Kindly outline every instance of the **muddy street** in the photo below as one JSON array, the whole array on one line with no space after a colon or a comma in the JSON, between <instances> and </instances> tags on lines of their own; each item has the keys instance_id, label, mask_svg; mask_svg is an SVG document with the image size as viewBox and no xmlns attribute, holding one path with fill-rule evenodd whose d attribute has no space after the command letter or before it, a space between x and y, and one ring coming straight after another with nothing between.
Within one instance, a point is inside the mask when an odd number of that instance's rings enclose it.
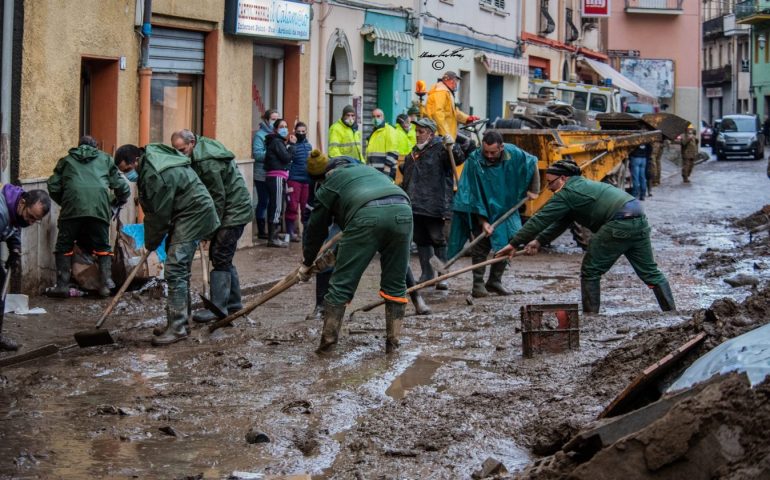
<instances>
[{"instance_id":1,"label":"muddy street","mask_svg":"<svg viewBox=\"0 0 770 480\"><path fill-rule=\"evenodd\" d=\"M608 362L603 359L654 329L688 322L697 311L726 296L740 303L752 293L752 286L731 287L724 279L742 273L756 277L762 286L770 277L770 263L755 252L741 254L750 240L746 229L734 223L770 203L765 161L710 161L696 166L690 184L683 186L675 164L666 162L662 184L645 203L657 261L673 286L678 312L660 313L654 297L623 259L602 279L602 314L580 318L580 351L523 358L519 310L523 304L580 303L579 266L583 255L567 232L539 256L514 258L504 279L515 295L466 301L471 285L470 273L451 279L449 291L426 290L425 298L435 313L416 317L408 306L400 351L389 356L384 353L384 310L380 308L345 321L337 353L323 359L315 355L321 324L304 320L314 304L314 282L293 287L228 328L212 333L197 326L188 340L163 348L150 347L151 329L164 322L163 301L148 295L126 295L106 324L118 342L114 345L67 351L0 371L0 478L209 478L265 478L307 474L315 478L471 478L491 456L513 473L544 455L549 455L602 410L646 364ZM6 315L5 331L28 349L48 343L72 345L74 331L91 328L108 301L80 298L61 301L33 296L29 306L46 308L47 314L34 316ZM301 247L293 243L288 251L260 246L238 252L236 259L248 301L298 265ZM378 266L371 264L348 311L377 299ZM200 291L200 271L193 271L194 291ZM469 265L466 257L456 267Z\"/></svg>"}]
</instances>

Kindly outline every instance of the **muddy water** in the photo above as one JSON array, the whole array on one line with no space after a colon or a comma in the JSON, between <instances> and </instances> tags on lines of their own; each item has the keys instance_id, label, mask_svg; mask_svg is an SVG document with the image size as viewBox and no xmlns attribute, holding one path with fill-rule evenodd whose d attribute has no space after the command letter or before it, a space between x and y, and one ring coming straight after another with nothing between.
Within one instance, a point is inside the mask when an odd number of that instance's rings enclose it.
<instances>
[{"instance_id":1,"label":"muddy water","mask_svg":"<svg viewBox=\"0 0 770 480\"><path fill-rule=\"evenodd\" d=\"M570 431L599 413L616 391L596 392L596 397L573 396L597 360L642 331L683 322L696 310L726 295L741 301L750 288L730 288L720 276L708 276L719 266L716 261L695 269L700 257L709 247L725 257L749 241L728 219L748 215L770 201L762 161L698 164L690 185L681 185L671 164L663 184L645 204L653 231L656 259L674 287L679 313L660 313L650 292L639 282L627 261L621 260L602 280L602 315L581 318L581 347L579 351L523 359L518 308L527 303L580 303L578 271L582 255L565 235L544 255L515 258L504 279L515 295L466 302L471 276L452 279L449 293L430 290L424 295L436 314L405 319L402 346L397 355L384 355L384 313L381 308L346 321L338 352L321 359L313 353L321 326L303 320L312 307L314 285L300 285L255 311L248 322L212 334L197 328L190 339L160 350L148 346L151 327L162 322L162 301L126 297L108 323L119 340L116 345L68 352L3 371L0 386L0 476L11 478L181 478L202 474L203 478L227 478L234 470L275 476L308 473L315 478L467 478L492 456L513 472L537 456L546 437ZM85 299L61 302L35 298L30 306L43 306L50 313L37 317L8 316L5 329L30 347L51 341L68 345L73 331L90 327L105 304ZM293 249L277 252L260 247L237 254L243 283L258 283L279 278L296 265L299 252ZM364 277L351 310L374 299L379 271L376 261ZM769 275L767 270L756 270L751 261L727 262L725 271ZM270 443L248 444L244 437L251 428L267 434Z\"/></svg>"}]
</instances>

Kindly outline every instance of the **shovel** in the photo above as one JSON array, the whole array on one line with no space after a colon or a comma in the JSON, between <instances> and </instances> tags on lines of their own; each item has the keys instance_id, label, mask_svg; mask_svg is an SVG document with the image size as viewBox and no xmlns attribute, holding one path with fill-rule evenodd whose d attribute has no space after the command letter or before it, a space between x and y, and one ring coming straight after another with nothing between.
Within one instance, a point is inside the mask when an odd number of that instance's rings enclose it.
<instances>
[{"instance_id":1,"label":"shovel","mask_svg":"<svg viewBox=\"0 0 770 480\"><path fill-rule=\"evenodd\" d=\"M454 144L449 144L445 143L444 145L448 155L452 169L453 174L454 186L454 190L458 189L459 180L458 176L456 163L453 152L452 148Z\"/></svg>"},{"instance_id":2,"label":"shovel","mask_svg":"<svg viewBox=\"0 0 770 480\"><path fill-rule=\"evenodd\" d=\"M509 259L509 256L494 258L447 273L422 283L413 286L407 289L406 292L408 294L413 292L433 285L440 282L475 269L498 263ZM370 303L351 312L350 317L351 318L358 312L362 311L367 312L377 307L386 303L386 301L382 299L375 302ZM514 253L513 256L518 256L524 253L524 249Z\"/></svg>"},{"instance_id":3,"label":"shovel","mask_svg":"<svg viewBox=\"0 0 770 480\"><path fill-rule=\"evenodd\" d=\"M145 250L138 263L131 271L118 292L108 306L104 311L96 324L95 329L76 332L74 336L78 345L82 348L93 346L106 345L115 343L108 330L101 330L100 328L108 316L112 311L140 269L147 259L151 251Z\"/></svg>"},{"instance_id":4,"label":"shovel","mask_svg":"<svg viewBox=\"0 0 770 480\"><path fill-rule=\"evenodd\" d=\"M239 317L246 315L261 305L288 289L299 281L297 275L299 271L299 266L259 298L255 301L247 305L242 309L219 320L209 326L209 332L213 332L222 327L230 324ZM339 232L329 240L327 240L321 248L311 268L312 273L316 273L318 269L316 265L320 260L342 236L343 232Z\"/></svg>"},{"instance_id":5,"label":"shovel","mask_svg":"<svg viewBox=\"0 0 770 480\"><path fill-rule=\"evenodd\" d=\"M443 263L439 258L434 255L429 260L432 267L441 275L447 273L450 266L454 264L457 260L463 256L482 240L482 239L487 237L486 231L483 231L457 254L445 263ZM527 195L522 200L505 213L493 223L491 225L493 230L518 210L526 201L531 200Z\"/></svg>"}]
</instances>

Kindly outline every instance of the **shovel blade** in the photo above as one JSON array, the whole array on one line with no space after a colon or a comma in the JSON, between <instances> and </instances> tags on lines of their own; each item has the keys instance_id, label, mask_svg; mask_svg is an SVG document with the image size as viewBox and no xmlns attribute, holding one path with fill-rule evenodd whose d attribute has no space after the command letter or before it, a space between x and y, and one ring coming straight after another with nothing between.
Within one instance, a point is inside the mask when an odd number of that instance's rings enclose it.
<instances>
[{"instance_id":1,"label":"shovel blade","mask_svg":"<svg viewBox=\"0 0 770 480\"><path fill-rule=\"evenodd\" d=\"M115 342L108 330L96 329L76 332L74 336L77 343L80 348L104 345L114 344Z\"/></svg>"},{"instance_id":2,"label":"shovel blade","mask_svg":"<svg viewBox=\"0 0 770 480\"><path fill-rule=\"evenodd\" d=\"M438 274L439 275L443 275L447 273L447 269L445 265L439 258L434 255L429 260L429 262L433 268Z\"/></svg>"},{"instance_id":3,"label":"shovel blade","mask_svg":"<svg viewBox=\"0 0 770 480\"><path fill-rule=\"evenodd\" d=\"M215 304L212 301L202 294L200 294L201 300L205 308L215 315L216 315L218 319L222 319L227 317L227 313L223 311Z\"/></svg>"}]
</instances>

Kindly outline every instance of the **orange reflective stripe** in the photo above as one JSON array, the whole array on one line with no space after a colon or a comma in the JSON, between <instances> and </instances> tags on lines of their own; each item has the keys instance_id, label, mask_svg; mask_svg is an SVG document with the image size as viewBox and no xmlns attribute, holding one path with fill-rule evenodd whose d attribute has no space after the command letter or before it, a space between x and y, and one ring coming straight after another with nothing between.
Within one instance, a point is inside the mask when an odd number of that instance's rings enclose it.
<instances>
[{"instance_id":1,"label":"orange reflective stripe","mask_svg":"<svg viewBox=\"0 0 770 480\"><path fill-rule=\"evenodd\" d=\"M404 304L408 303L408 300L404 297L399 297L391 296L382 291L379 291L379 295L384 299L388 301L392 301L398 303L404 303Z\"/></svg>"},{"instance_id":2,"label":"orange reflective stripe","mask_svg":"<svg viewBox=\"0 0 770 480\"><path fill-rule=\"evenodd\" d=\"M74 254L74 249L70 251L63 254L65 256L73 256Z\"/></svg>"},{"instance_id":3,"label":"orange reflective stripe","mask_svg":"<svg viewBox=\"0 0 770 480\"><path fill-rule=\"evenodd\" d=\"M98 256L113 256L113 253L111 252L97 251L92 251L92 254Z\"/></svg>"}]
</instances>

